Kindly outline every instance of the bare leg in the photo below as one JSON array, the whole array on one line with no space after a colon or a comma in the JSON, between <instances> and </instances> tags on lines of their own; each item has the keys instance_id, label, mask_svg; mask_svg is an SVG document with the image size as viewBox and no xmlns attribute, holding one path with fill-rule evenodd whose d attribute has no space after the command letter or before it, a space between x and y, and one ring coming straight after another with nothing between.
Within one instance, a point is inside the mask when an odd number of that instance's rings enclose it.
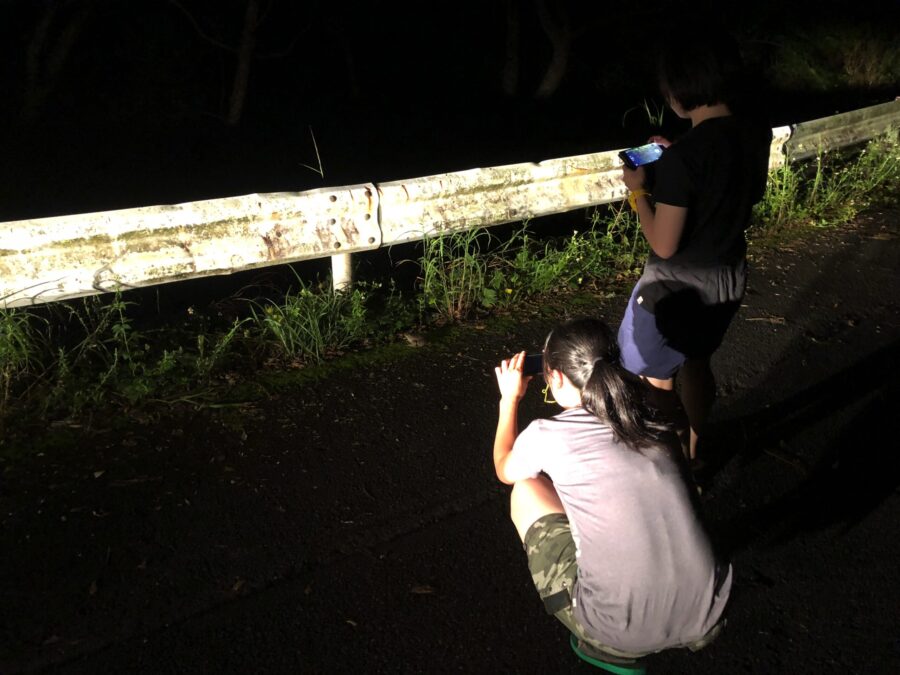
<instances>
[{"instance_id":1,"label":"bare leg","mask_svg":"<svg viewBox=\"0 0 900 675\"><path fill-rule=\"evenodd\" d=\"M521 540L524 541L525 534L533 523L545 515L556 513L565 513L564 508L553 485L552 481L543 476L516 482L513 487L511 495L511 517Z\"/></svg>"},{"instance_id":2,"label":"bare leg","mask_svg":"<svg viewBox=\"0 0 900 675\"><path fill-rule=\"evenodd\" d=\"M690 423L691 430L690 451L690 459L696 459L697 438L704 433L708 416L714 401L716 388L714 376L711 369L709 356L705 358L686 360L679 372L681 389L681 399Z\"/></svg>"},{"instance_id":3,"label":"bare leg","mask_svg":"<svg viewBox=\"0 0 900 675\"><path fill-rule=\"evenodd\" d=\"M672 391L675 387L675 378L671 377L667 380L658 380L654 377L643 376L644 379L658 389L662 389L664 391Z\"/></svg>"}]
</instances>

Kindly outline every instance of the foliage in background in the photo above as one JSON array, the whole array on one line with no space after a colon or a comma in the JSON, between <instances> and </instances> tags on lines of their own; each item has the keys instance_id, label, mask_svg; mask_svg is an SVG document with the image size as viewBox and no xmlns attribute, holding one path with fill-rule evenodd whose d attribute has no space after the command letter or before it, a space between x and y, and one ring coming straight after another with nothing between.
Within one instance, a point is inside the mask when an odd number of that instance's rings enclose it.
<instances>
[{"instance_id":1,"label":"foliage in background","mask_svg":"<svg viewBox=\"0 0 900 675\"><path fill-rule=\"evenodd\" d=\"M891 25L835 23L824 23L814 26L803 26L802 31L787 34L776 40L776 47L769 67L771 80L775 86L787 91L802 92L826 92L837 88L875 90L889 88L900 84L900 52L897 48L896 27Z\"/></svg>"},{"instance_id":2,"label":"foliage in background","mask_svg":"<svg viewBox=\"0 0 900 675\"><path fill-rule=\"evenodd\" d=\"M238 306L247 309L214 325L211 316L192 316L184 325L172 320L165 328L148 320L147 311L118 293L30 308L0 310L0 424L33 416L60 419L111 407L132 407L148 402L198 401L222 396L223 388L258 367L316 365L345 350L394 339L398 333L420 325L456 323L474 315L503 311L530 300L602 283L617 275L636 273L648 250L635 217L627 207L612 205L591 210L587 228L563 237L539 237L526 223L502 242L482 228L425 239L417 264L420 271L414 294L405 298L392 281L387 288L362 282L342 292L334 292L329 279L313 284L296 277L292 288L271 297L246 298ZM811 163L789 164L771 174L764 199L756 208L750 236L757 241L791 237L804 228L840 225L873 203L900 198L900 139L896 130L870 143L852 158L842 153L823 154Z\"/></svg>"}]
</instances>

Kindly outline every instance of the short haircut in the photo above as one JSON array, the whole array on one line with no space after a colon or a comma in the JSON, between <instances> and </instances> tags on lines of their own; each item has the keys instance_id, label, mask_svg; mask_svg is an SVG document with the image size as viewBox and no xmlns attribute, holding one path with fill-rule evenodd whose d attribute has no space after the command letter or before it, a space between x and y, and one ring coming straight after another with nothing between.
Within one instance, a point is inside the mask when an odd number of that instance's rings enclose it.
<instances>
[{"instance_id":1,"label":"short haircut","mask_svg":"<svg viewBox=\"0 0 900 675\"><path fill-rule=\"evenodd\" d=\"M660 52L657 69L660 92L668 100L675 100L686 112L703 105L732 104L739 87L743 65L736 42L716 30L712 35L698 32L687 34L682 33L674 40L664 44Z\"/></svg>"}]
</instances>

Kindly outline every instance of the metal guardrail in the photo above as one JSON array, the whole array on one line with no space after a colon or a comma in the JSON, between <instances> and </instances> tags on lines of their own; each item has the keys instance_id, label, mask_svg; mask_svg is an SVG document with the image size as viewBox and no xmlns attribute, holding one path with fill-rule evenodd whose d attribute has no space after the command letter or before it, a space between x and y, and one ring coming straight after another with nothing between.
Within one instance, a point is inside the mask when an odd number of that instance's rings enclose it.
<instances>
[{"instance_id":1,"label":"metal guardrail","mask_svg":"<svg viewBox=\"0 0 900 675\"><path fill-rule=\"evenodd\" d=\"M213 275L223 275L264 266L331 257L334 287L340 288L351 280L351 253L471 228L497 225L622 200L626 193L616 150L585 155L457 172L383 183L371 183L307 191L260 194L185 203L0 223L0 307L22 306ZM799 160L821 149L855 144L900 124L900 100L840 115L774 129L769 168L782 166L786 157Z\"/></svg>"},{"instance_id":2,"label":"metal guardrail","mask_svg":"<svg viewBox=\"0 0 900 675\"><path fill-rule=\"evenodd\" d=\"M786 156L790 161L803 160L833 149L848 147L862 143L892 128L900 127L900 99L893 101L828 117L800 123L791 126L791 134L784 148Z\"/></svg>"}]
</instances>

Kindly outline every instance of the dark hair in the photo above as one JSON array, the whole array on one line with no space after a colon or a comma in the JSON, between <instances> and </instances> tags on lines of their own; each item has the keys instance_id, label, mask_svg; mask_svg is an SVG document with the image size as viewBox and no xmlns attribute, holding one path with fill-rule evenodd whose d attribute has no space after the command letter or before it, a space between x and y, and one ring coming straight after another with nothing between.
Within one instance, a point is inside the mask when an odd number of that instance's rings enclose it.
<instances>
[{"instance_id":1,"label":"dark hair","mask_svg":"<svg viewBox=\"0 0 900 675\"><path fill-rule=\"evenodd\" d=\"M582 407L611 427L616 438L634 449L663 444L663 436L671 431L670 427L662 422L654 409L647 403L647 384L621 367L619 347L609 327L599 319L583 318L570 321L554 329L547 337L543 352L545 374L555 369L561 371L581 392Z\"/></svg>"},{"instance_id":2,"label":"dark hair","mask_svg":"<svg viewBox=\"0 0 900 675\"><path fill-rule=\"evenodd\" d=\"M711 28L703 31L679 32L677 41L670 40L663 44L659 52L657 70L659 89L664 98L675 101L688 112L702 105L713 105L721 103L733 105L737 94L740 90L743 65L737 43L718 30Z\"/></svg>"}]
</instances>

